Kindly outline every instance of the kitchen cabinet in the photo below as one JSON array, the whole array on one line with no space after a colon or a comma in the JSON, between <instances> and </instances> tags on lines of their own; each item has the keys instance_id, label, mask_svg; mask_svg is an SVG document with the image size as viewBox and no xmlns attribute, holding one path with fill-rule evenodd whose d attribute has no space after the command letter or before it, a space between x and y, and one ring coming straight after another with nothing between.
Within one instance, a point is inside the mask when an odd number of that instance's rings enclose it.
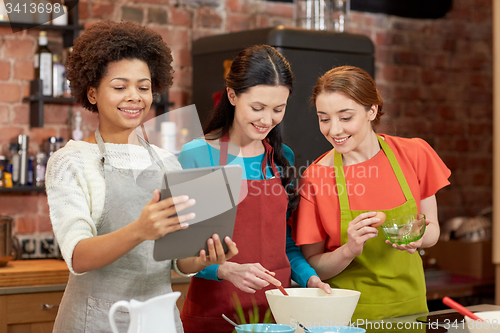
<instances>
[{"instance_id":1,"label":"kitchen cabinet","mask_svg":"<svg viewBox=\"0 0 500 333\"><path fill-rule=\"evenodd\" d=\"M64 261L53 259L42 260L23 260L11 261L5 266L0 268L0 333L40 333L51 332L60 302L69 276L69 272Z\"/></svg>"},{"instance_id":2,"label":"kitchen cabinet","mask_svg":"<svg viewBox=\"0 0 500 333\"><path fill-rule=\"evenodd\" d=\"M17 260L9 262L6 266L0 268L0 333L40 333L51 332L69 275L69 271L64 261L55 259L37 259L33 260ZM177 307L181 310L188 290L190 278L181 277L172 270L172 290L182 292L177 302Z\"/></svg>"},{"instance_id":3,"label":"kitchen cabinet","mask_svg":"<svg viewBox=\"0 0 500 333\"><path fill-rule=\"evenodd\" d=\"M62 298L63 291L56 291L54 292L28 293L22 294L4 295L0 296L0 333L48 333L52 332L55 318L57 314L58 307Z\"/></svg>"}]
</instances>

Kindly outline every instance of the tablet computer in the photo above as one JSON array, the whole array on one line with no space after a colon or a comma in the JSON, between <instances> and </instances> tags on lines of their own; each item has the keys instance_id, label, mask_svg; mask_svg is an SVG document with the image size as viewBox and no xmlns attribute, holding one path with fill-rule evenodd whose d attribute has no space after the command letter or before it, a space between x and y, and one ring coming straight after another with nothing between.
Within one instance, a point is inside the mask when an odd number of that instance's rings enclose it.
<instances>
[{"instance_id":1,"label":"tablet computer","mask_svg":"<svg viewBox=\"0 0 500 333\"><path fill-rule=\"evenodd\" d=\"M188 257L198 256L201 249L205 249L208 253L207 241L215 232L219 235L226 253L229 249L223 240L225 236L232 237L238 204L240 200L240 193L243 169L238 165L228 165L211 167L173 171L166 174L168 184L166 189L161 189L161 200L173 196L186 195L196 200L196 204L177 213L181 215L194 212L197 216L188 222L190 227L165 235L154 242L153 258L157 261L172 259L180 259Z\"/></svg>"}]
</instances>

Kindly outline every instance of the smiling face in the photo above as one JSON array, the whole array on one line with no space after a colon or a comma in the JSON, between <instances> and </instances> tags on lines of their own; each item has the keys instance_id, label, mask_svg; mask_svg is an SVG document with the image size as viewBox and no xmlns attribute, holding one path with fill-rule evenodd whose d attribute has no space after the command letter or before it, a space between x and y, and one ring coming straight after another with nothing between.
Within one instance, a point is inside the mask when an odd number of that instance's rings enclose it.
<instances>
[{"instance_id":1,"label":"smiling face","mask_svg":"<svg viewBox=\"0 0 500 333\"><path fill-rule=\"evenodd\" d=\"M107 142L112 142L119 143L123 141L127 142L128 134L138 126L148 114L152 103L151 75L148 66L144 61L136 59L126 59L109 63L105 74L97 88L91 86L88 90L87 96L90 102L97 105L99 116L99 130Z\"/></svg>"},{"instance_id":2,"label":"smiling face","mask_svg":"<svg viewBox=\"0 0 500 333\"><path fill-rule=\"evenodd\" d=\"M323 92L318 95L316 101L316 107L319 120L320 131L338 152L345 156L351 154L363 154L364 151L371 148L374 133L371 122L375 119L377 112L377 107L373 106L368 110L362 105L356 102L341 92L332 92L334 93Z\"/></svg>"},{"instance_id":3,"label":"smiling face","mask_svg":"<svg viewBox=\"0 0 500 333\"><path fill-rule=\"evenodd\" d=\"M249 89L244 93L237 95L232 88L227 88L229 100L235 108L235 112L231 135L240 137L238 141L245 143L252 141L262 141L274 127L280 123L284 117L287 100L289 96L289 89L283 86L279 86L257 85Z\"/></svg>"}]
</instances>

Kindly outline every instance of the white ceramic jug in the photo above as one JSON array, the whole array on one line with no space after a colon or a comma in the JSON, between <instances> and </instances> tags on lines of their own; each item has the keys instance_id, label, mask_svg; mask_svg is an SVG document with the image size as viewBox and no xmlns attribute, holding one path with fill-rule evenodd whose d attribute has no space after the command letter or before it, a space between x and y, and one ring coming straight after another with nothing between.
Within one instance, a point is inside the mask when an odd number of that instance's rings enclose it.
<instances>
[{"instance_id":1,"label":"white ceramic jug","mask_svg":"<svg viewBox=\"0 0 500 333\"><path fill-rule=\"evenodd\" d=\"M154 297L144 302L142 302L132 299L130 302L122 300L113 304L109 312L109 319L113 333L119 333L114 318L115 311L120 307L124 307L128 309L130 314L130 323L127 333L177 333L176 328L174 314L174 307L178 298L181 294L179 291L170 293Z\"/></svg>"}]
</instances>

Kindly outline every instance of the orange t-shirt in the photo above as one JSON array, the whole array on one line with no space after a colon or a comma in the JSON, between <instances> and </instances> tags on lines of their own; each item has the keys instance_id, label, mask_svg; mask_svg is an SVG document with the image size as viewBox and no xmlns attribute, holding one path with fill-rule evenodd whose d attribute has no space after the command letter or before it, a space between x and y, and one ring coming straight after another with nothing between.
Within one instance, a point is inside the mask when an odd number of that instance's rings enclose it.
<instances>
[{"instance_id":1,"label":"orange t-shirt","mask_svg":"<svg viewBox=\"0 0 500 333\"><path fill-rule=\"evenodd\" d=\"M332 251L341 246L340 208L337 193L335 175L335 167L319 165L316 163L328 153L325 153L306 169L299 184L300 201L298 207L293 213L288 222L292 227L292 235L297 245L311 244L326 240L326 249ZM364 162L344 167L346 186L351 210L362 210L371 211L392 209L403 204L406 200L388 159L381 149L374 157ZM402 170L417 204L420 213L420 200L430 197L443 187L449 184L448 179L451 173L437 154L424 140L417 138L410 139L378 134L383 137L393 152Z\"/></svg>"}]
</instances>

